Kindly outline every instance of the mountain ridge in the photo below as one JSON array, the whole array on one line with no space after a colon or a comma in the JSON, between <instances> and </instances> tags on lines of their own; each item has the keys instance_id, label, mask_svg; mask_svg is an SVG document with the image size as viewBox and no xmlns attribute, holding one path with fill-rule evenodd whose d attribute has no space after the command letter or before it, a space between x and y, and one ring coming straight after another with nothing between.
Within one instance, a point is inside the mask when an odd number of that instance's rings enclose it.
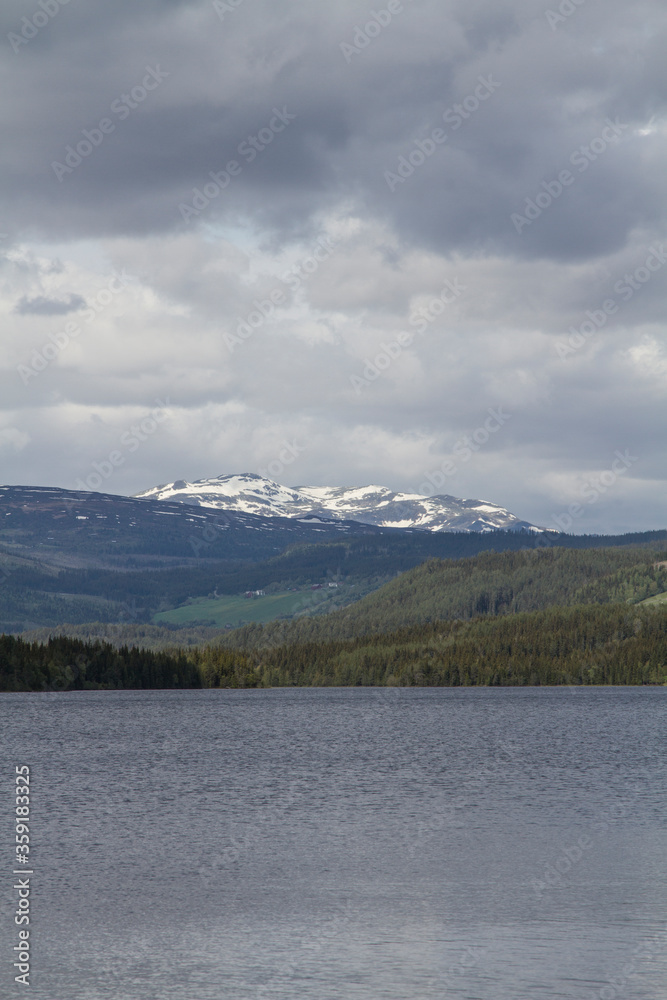
<instances>
[{"instance_id":1,"label":"mountain ridge","mask_svg":"<svg viewBox=\"0 0 667 1000\"><path fill-rule=\"evenodd\" d=\"M264 515L313 519L320 517L326 521L350 520L383 528L416 529L431 531L466 531L485 532L507 530L542 532L547 530L520 518L505 508L487 501L459 498L444 494L428 497L415 493L396 492L385 486L339 487L285 486L254 473L224 475L190 482L181 479L151 488L136 495L136 499L148 499L184 503L196 506Z\"/></svg>"}]
</instances>

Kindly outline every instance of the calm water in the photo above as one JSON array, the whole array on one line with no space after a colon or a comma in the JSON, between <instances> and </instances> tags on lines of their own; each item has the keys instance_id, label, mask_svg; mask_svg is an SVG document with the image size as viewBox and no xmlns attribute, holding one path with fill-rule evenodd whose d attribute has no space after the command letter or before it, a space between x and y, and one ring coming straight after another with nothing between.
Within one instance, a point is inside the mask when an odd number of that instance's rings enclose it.
<instances>
[{"instance_id":1,"label":"calm water","mask_svg":"<svg viewBox=\"0 0 667 1000\"><path fill-rule=\"evenodd\" d=\"M14 765L28 763L32 769L33 887L31 935L33 1000L238 1000L245 998L324 1000L425 1000L429 999L667 998L667 802L665 777L667 689L563 689L314 690L147 692L0 695L3 740L1 824L3 869L0 996L18 996L23 988L13 983L12 798Z\"/></svg>"}]
</instances>

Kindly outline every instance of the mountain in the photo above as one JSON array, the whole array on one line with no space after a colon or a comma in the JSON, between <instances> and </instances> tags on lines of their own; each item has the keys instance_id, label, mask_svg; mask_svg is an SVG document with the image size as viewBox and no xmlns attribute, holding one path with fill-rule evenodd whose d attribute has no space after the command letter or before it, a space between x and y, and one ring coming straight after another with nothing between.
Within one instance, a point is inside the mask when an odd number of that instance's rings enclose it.
<instances>
[{"instance_id":1,"label":"mountain","mask_svg":"<svg viewBox=\"0 0 667 1000\"><path fill-rule=\"evenodd\" d=\"M252 575L253 567L280 556L288 547L326 549L327 544L379 542L387 536L404 535L349 521L264 516L83 491L72 491L48 487L0 486L0 632L12 632L64 623L150 621L154 614L181 605L191 597L203 597L227 586L233 591L265 588L265 574ZM319 581L330 563L320 558L318 566L308 570ZM330 557L335 573L347 550ZM384 562L392 563L389 553Z\"/></svg>"},{"instance_id":2,"label":"mountain","mask_svg":"<svg viewBox=\"0 0 667 1000\"><path fill-rule=\"evenodd\" d=\"M266 559L283 551L288 545L314 543L362 534L381 533L379 529L355 522L307 517L297 518L226 509L193 509L182 504L99 493L46 487L0 486L0 552L19 557L38 557L41 562L64 567L103 566L122 568L175 563L185 564L203 559Z\"/></svg>"},{"instance_id":3,"label":"mountain","mask_svg":"<svg viewBox=\"0 0 667 1000\"><path fill-rule=\"evenodd\" d=\"M188 503L44 487L2 486L0 490L0 632L21 632L27 629L91 626L86 631L98 638L100 628L116 627L120 646L136 637L144 644L142 629L163 613L201 602L224 602L250 591L266 591L265 597L248 602L241 617L251 622L270 605L278 616L284 616L284 595L289 594L296 614L313 607L325 593L338 605L353 602L428 559L472 557L486 550L537 550L555 545L575 549L641 545L664 552L667 531L614 537L574 536L506 531L394 529L339 519L340 515L299 514L289 517L199 506ZM164 629L156 640L172 645L176 634ZM181 641L195 640L187 624ZM203 634L197 625L199 639L210 638L215 629ZM208 610L202 621L217 620ZM328 588L328 582L339 582L339 588Z\"/></svg>"},{"instance_id":4,"label":"mountain","mask_svg":"<svg viewBox=\"0 0 667 1000\"><path fill-rule=\"evenodd\" d=\"M346 487L319 487L301 486L289 488L255 474L246 473L199 480L191 483L181 480L152 488L139 494L137 498L186 503L197 506L259 515L304 518L321 518L327 521L349 520L384 528L414 528L436 532L445 531L487 532L497 530L526 530L538 532L545 530L519 518L506 509L489 502L442 495L428 497L413 493L397 493L384 486Z\"/></svg>"}]
</instances>

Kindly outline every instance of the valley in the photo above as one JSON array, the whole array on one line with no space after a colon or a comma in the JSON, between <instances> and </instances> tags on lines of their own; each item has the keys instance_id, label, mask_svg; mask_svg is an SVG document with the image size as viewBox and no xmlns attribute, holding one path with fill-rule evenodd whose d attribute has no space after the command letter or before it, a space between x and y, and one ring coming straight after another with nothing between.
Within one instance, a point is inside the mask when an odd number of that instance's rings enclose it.
<instances>
[{"instance_id":1,"label":"valley","mask_svg":"<svg viewBox=\"0 0 667 1000\"><path fill-rule=\"evenodd\" d=\"M157 625L163 624L180 626L187 624L214 625L220 628L237 628L250 623L264 623L275 620L288 619L304 615L326 613L342 605L359 599L363 594L362 588L356 589L354 584L338 585L317 584L303 589L291 588L288 592L264 593L249 592L253 596L239 595L229 595L190 599L180 606L154 615L153 622Z\"/></svg>"},{"instance_id":2,"label":"valley","mask_svg":"<svg viewBox=\"0 0 667 1000\"><path fill-rule=\"evenodd\" d=\"M389 527L309 514L293 517L194 505L190 502L18 487L0 489L0 630L36 647L13 646L11 676L0 683L40 685L50 676L47 659L35 674L27 666L52 640L61 643L59 656L67 658L68 642L78 643L80 663L98 664L87 673L55 672L59 685L152 685L165 676L166 662L141 658L150 652L172 658L175 677L189 678L188 685L247 687L304 684L413 684L568 683L594 683L658 683L667 658L663 629L667 594L667 530L617 536L577 536L512 529L456 531Z\"/></svg>"}]
</instances>

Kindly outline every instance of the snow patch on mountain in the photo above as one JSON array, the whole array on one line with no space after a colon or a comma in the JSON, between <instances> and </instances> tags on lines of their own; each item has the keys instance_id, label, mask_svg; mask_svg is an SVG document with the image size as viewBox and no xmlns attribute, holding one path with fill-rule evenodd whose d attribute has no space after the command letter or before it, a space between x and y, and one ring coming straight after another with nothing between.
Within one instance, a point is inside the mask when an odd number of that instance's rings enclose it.
<instances>
[{"instance_id":1,"label":"snow patch on mountain","mask_svg":"<svg viewBox=\"0 0 667 1000\"><path fill-rule=\"evenodd\" d=\"M362 487L321 487L301 486L290 488L254 474L246 473L188 482L181 480L155 487L137 495L139 499L167 500L205 507L271 516L321 519L325 522L335 520L352 520L381 527L408 528L435 531L468 531L483 532L501 529L540 531L544 530L521 519L506 509L487 501L463 499L447 495L428 497L413 493L400 493L383 486L373 485Z\"/></svg>"}]
</instances>

